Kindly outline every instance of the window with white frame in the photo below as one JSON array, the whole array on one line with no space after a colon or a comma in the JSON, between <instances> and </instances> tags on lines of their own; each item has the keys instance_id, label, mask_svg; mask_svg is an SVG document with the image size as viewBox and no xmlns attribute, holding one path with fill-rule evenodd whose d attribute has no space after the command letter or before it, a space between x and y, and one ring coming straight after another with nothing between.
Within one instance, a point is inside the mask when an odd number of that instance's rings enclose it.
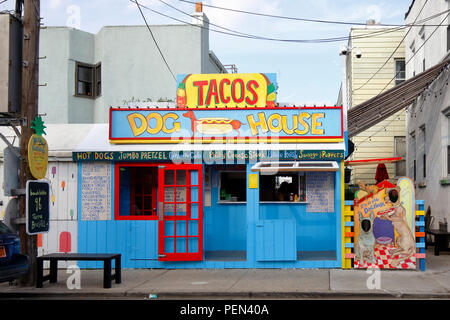
<instances>
[{"instance_id":1,"label":"window with white frame","mask_svg":"<svg viewBox=\"0 0 450 320\"><path fill-rule=\"evenodd\" d=\"M427 167L426 158L426 134L425 125L423 125L420 127L421 139L421 147L422 173L422 177L425 178L426 178Z\"/></svg>"},{"instance_id":2,"label":"window with white frame","mask_svg":"<svg viewBox=\"0 0 450 320\"><path fill-rule=\"evenodd\" d=\"M410 172L412 172L412 177L415 182L416 180L416 139L415 132L412 132L410 135L410 152L409 150L410 156L409 155L410 163Z\"/></svg>"},{"instance_id":3,"label":"window with white frame","mask_svg":"<svg viewBox=\"0 0 450 320\"><path fill-rule=\"evenodd\" d=\"M450 176L450 107L449 107L445 110L444 111L445 121L447 126L447 130L446 132L447 136L442 139L445 141L446 145L446 151L447 155L446 156L447 164L447 168L446 170L447 176Z\"/></svg>"},{"instance_id":4,"label":"window with white frame","mask_svg":"<svg viewBox=\"0 0 450 320\"><path fill-rule=\"evenodd\" d=\"M398 157L402 157L402 160L395 162L395 176L399 177L404 176L406 176L406 159L405 161L406 153L406 137L402 136L401 136L394 137L395 156Z\"/></svg>"},{"instance_id":5,"label":"window with white frame","mask_svg":"<svg viewBox=\"0 0 450 320\"><path fill-rule=\"evenodd\" d=\"M397 85L405 81L405 60L403 59L395 59L395 85Z\"/></svg>"},{"instance_id":6,"label":"window with white frame","mask_svg":"<svg viewBox=\"0 0 450 320\"><path fill-rule=\"evenodd\" d=\"M450 114L448 114L447 117L447 175L450 176Z\"/></svg>"}]
</instances>

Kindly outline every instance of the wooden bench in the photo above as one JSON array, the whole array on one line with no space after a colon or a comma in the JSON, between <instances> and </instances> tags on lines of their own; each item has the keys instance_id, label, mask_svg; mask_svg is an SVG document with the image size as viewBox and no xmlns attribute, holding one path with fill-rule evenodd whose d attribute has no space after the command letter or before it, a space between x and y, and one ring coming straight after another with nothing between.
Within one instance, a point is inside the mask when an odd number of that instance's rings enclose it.
<instances>
[{"instance_id":1,"label":"wooden bench","mask_svg":"<svg viewBox=\"0 0 450 320\"><path fill-rule=\"evenodd\" d=\"M121 283L121 254L97 253L54 253L37 257L37 271L36 288L43 288L43 282L48 280L52 283L57 283L57 265L58 261L104 261L104 265L103 288L111 288L111 281L114 279L117 284ZM44 277L43 273L43 265L45 260L50 261L50 273ZM115 259L115 274L112 276L112 259Z\"/></svg>"}]
</instances>

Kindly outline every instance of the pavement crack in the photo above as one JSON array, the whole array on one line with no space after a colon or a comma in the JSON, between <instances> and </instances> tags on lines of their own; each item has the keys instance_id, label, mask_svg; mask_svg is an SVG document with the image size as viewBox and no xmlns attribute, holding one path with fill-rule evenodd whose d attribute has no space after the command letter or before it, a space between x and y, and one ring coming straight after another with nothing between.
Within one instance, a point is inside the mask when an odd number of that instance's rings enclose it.
<instances>
[{"instance_id":1,"label":"pavement crack","mask_svg":"<svg viewBox=\"0 0 450 320\"><path fill-rule=\"evenodd\" d=\"M242 277L238 277L240 278L236 280L228 289L229 292L239 281L243 279L243 277L247 274L249 270L245 270L245 272L240 276Z\"/></svg>"},{"instance_id":2,"label":"pavement crack","mask_svg":"<svg viewBox=\"0 0 450 320\"><path fill-rule=\"evenodd\" d=\"M125 290L124 295L127 296L128 296L130 292L131 292L138 287L145 285L148 282L152 280L156 279L169 272L171 270L164 270L164 271L157 275L146 280L145 281L138 284L134 286L129 288L130 289Z\"/></svg>"}]
</instances>

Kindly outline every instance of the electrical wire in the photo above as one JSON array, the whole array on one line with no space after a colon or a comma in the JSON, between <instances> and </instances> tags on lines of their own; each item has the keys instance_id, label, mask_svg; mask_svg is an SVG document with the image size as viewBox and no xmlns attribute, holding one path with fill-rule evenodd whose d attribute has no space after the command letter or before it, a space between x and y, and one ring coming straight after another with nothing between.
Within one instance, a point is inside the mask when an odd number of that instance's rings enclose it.
<instances>
[{"instance_id":1,"label":"electrical wire","mask_svg":"<svg viewBox=\"0 0 450 320\"><path fill-rule=\"evenodd\" d=\"M294 41L292 42L299 41L303 42L310 41L316 41L314 40L294 40L288 39L270 38L249 34L223 27L213 23L209 22L209 24L219 28L225 30L238 34L256 39L264 40L281 41ZM167 3L161 0L158 1L183 14L196 19L202 20L194 16ZM388 29L376 31L368 34L367 36L372 36L392 32L396 31L404 27L402 27L392 31ZM333 41L348 40L348 37L342 37L340 38L318 39L320 41L329 42ZM363 36L357 36L355 38L365 37ZM212 32L216 30L211 29Z\"/></svg>"},{"instance_id":2,"label":"electrical wire","mask_svg":"<svg viewBox=\"0 0 450 320\"><path fill-rule=\"evenodd\" d=\"M358 142L358 144L361 144L367 141L367 140L371 141L370 139L379 133L383 130L385 130L396 120L398 120L398 116L394 115L392 115L393 119L386 124L379 130L375 132L365 139L361 141ZM441 92L444 87L444 86L448 86L448 82L450 78L450 72L445 82L444 80L443 83L441 87L437 90L433 91L434 95L435 93L435 98L437 98L437 93L442 94ZM419 112L422 112L424 104L427 98L423 98L421 102L421 103L420 107L415 106L414 110L420 109ZM433 80L432 80L428 86L429 87L431 86L433 82L443 74L441 71ZM412 112L411 110L411 117L416 117L417 112L416 111ZM445 70L442 71L448 71L448 65ZM408 112L408 106L405 111ZM423 95L423 92L422 93L417 96L422 95ZM355 148L355 152L357 150L356 146ZM423 91L428 90L429 89L423 89L425 90ZM431 93L427 94L431 96Z\"/></svg>"},{"instance_id":3,"label":"electrical wire","mask_svg":"<svg viewBox=\"0 0 450 320\"><path fill-rule=\"evenodd\" d=\"M409 33L412 29L412 27L410 27L407 32L402 39L398 44L394 51L393 51L389 57L379 69L363 84L357 88L351 91L353 93L361 89L362 88L376 76L384 67L390 60L397 51L406 38ZM424 4L416 17L413 23L415 23L423 10L428 1L429 0L425 0Z\"/></svg>"},{"instance_id":4,"label":"electrical wire","mask_svg":"<svg viewBox=\"0 0 450 320\"><path fill-rule=\"evenodd\" d=\"M350 22L330 20L316 19L311 19L285 16L260 13L242 10L228 8L211 5L201 3L203 4L201 5L210 8L217 9L234 12L258 16L273 18L288 20L300 21L305 22L322 23L329 24L352 25L366 25L366 23L356 22ZM420 26L424 26L420 24L416 24L411 24L402 25L390 24L376 24L382 26L395 26L399 27ZM196 2L187 0L179 0L179 1L192 4L196 4Z\"/></svg>"},{"instance_id":5,"label":"electrical wire","mask_svg":"<svg viewBox=\"0 0 450 320\"><path fill-rule=\"evenodd\" d=\"M148 24L144 14L143 13L141 9L141 6L137 0L135 0L131 2L133 2L136 4L144 21L157 48L166 66L170 72L175 82L177 82L176 78L170 67L167 62L151 30L149 25Z\"/></svg>"},{"instance_id":6,"label":"electrical wire","mask_svg":"<svg viewBox=\"0 0 450 320\"><path fill-rule=\"evenodd\" d=\"M441 22L441 24L436 27L430 35L422 44L413 54L409 59L409 60L405 62L405 69L406 67L406 66L414 57L426 43L433 35L443 23L450 15L450 11ZM381 94L390 84L396 78L400 72L399 70L395 75L385 86L380 92L377 96Z\"/></svg>"},{"instance_id":7,"label":"electrical wire","mask_svg":"<svg viewBox=\"0 0 450 320\"><path fill-rule=\"evenodd\" d=\"M241 32L235 31L232 33L213 29L199 25L190 23L176 18L155 10L148 7L144 5L139 5L142 7L157 14L176 21L189 25L209 30L213 32L224 34L237 37L260 40L285 42L292 43L321 43L338 42L352 39L369 38L369 37L394 32L406 28L406 27L387 28L387 29L374 32L373 33L359 36L349 36L332 38L312 39L289 39L271 38L245 34ZM436 15L429 17L423 20L429 20L444 13L440 13ZM210 23L208 24L212 25L220 27L218 28L226 29L226 28ZM178 9L177 10L185 14L190 15ZM445 12L450 12L450 10L446 10ZM135 2L134 0L130 0L131 2Z\"/></svg>"}]
</instances>

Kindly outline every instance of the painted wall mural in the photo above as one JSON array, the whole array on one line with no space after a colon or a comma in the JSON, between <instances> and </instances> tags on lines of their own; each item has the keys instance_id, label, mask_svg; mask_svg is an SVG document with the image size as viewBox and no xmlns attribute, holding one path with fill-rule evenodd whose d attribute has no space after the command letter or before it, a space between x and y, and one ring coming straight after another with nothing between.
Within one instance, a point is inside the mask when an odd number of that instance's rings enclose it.
<instances>
[{"instance_id":1,"label":"painted wall mural","mask_svg":"<svg viewBox=\"0 0 450 320\"><path fill-rule=\"evenodd\" d=\"M397 185L384 181L377 185L369 186L363 182L359 183L359 189L356 194L354 209L355 257L354 268L367 268L376 267L382 269L416 269L415 248L415 239L414 186L410 178L400 178Z\"/></svg>"}]
</instances>

